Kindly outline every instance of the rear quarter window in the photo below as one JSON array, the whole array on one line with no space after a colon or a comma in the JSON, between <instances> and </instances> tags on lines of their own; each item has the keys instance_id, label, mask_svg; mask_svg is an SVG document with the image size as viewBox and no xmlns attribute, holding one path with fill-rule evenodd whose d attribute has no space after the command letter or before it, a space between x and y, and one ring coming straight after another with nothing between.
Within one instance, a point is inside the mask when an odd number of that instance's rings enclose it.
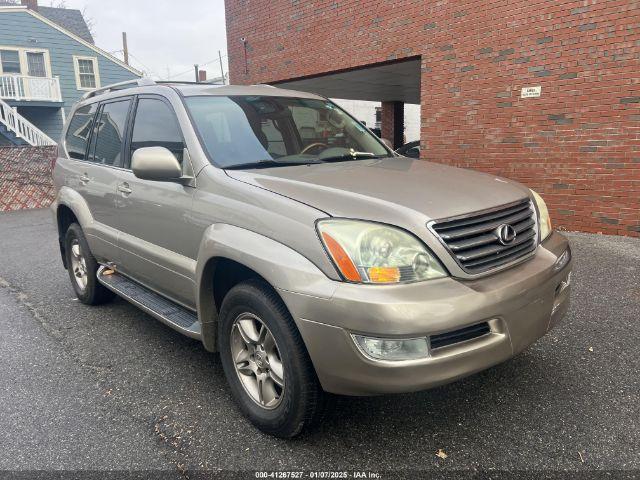
<instances>
[{"instance_id":1,"label":"rear quarter window","mask_svg":"<svg viewBox=\"0 0 640 480\"><path fill-rule=\"evenodd\" d=\"M97 102L77 109L69 123L65 138L65 143L67 152L70 158L81 160L86 160L86 156L87 146L94 123L94 119L97 108Z\"/></svg>"}]
</instances>

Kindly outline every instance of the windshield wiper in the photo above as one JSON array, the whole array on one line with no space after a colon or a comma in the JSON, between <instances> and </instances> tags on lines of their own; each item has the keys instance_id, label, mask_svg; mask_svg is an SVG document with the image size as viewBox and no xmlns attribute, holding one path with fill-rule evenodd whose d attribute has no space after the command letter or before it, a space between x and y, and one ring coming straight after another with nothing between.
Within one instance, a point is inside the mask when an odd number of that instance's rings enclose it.
<instances>
[{"instance_id":1,"label":"windshield wiper","mask_svg":"<svg viewBox=\"0 0 640 480\"><path fill-rule=\"evenodd\" d=\"M251 169L255 169L277 167L287 166L304 165L311 163L316 163L318 162L302 161L294 161L290 162L273 160L274 159L265 159L252 162L241 163L223 167L224 169L229 170Z\"/></svg>"},{"instance_id":2,"label":"windshield wiper","mask_svg":"<svg viewBox=\"0 0 640 480\"><path fill-rule=\"evenodd\" d=\"M383 158L384 156L375 154L371 152L362 152L356 151L352 149L351 151L340 155L330 156L323 158L318 158L322 162L333 162L353 160Z\"/></svg>"}]
</instances>

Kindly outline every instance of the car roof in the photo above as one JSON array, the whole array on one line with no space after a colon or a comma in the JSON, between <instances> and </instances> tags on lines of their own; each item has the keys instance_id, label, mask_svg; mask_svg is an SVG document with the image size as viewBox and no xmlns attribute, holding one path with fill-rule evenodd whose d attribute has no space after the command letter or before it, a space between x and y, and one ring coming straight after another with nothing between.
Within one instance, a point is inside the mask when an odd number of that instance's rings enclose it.
<instances>
[{"instance_id":1,"label":"car roof","mask_svg":"<svg viewBox=\"0 0 640 480\"><path fill-rule=\"evenodd\" d=\"M184 97L195 96L258 96L291 97L324 100L321 96L306 92L282 89L268 85L216 85L204 83L184 82L157 82L147 78L141 78L105 86L99 88L86 93L76 105L82 105L108 99L137 94L160 94L168 88Z\"/></svg>"},{"instance_id":2,"label":"car roof","mask_svg":"<svg viewBox=\"0 0 640 480\"><path fill-rule=\"evenodd\" d=\"M321 96L306 92L278 88L270 85L220 85L198 84L174 84L168 83L164 85L170 85L185 96L267 96L290 97L317 99L324 99Z\"/></svg>"}]
</instances>

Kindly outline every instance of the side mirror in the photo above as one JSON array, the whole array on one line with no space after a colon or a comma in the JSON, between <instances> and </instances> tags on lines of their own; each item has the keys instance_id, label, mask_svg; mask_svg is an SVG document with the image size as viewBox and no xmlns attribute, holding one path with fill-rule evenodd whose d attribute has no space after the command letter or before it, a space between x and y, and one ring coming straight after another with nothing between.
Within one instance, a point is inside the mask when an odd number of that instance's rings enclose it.
<instances>
[{"instance_id":1,"label":"side mirror","mask_svg":"<svg viewBox=\"0 0 640 480\"><path fill-rule=\"evenodd\" d=\"M166 147L144 147L136 150L133 154L131 162L131 167L133 172L136 177L147 180L162 181L172 181L179 180L183 174L181 166L175 156Z\"/></svg>"}]
</instances>

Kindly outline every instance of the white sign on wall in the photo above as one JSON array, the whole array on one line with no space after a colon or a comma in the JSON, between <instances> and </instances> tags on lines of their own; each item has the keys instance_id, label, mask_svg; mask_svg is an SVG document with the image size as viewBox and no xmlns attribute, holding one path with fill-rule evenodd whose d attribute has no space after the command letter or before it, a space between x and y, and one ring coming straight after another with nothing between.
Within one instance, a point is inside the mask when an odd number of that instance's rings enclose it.
<instances>
[{"instance_id":1,"label":"white sign on wall","mask_svg":"<svg viewBox=\"0 0 640 480\"><path fill-rule=\"evenodd\" d=\"M533 86L531 87L523 87L521 91L521 98L537 98L541 96L541 92L542 88L541 86Z\"/></svg>"}]
</instances>

